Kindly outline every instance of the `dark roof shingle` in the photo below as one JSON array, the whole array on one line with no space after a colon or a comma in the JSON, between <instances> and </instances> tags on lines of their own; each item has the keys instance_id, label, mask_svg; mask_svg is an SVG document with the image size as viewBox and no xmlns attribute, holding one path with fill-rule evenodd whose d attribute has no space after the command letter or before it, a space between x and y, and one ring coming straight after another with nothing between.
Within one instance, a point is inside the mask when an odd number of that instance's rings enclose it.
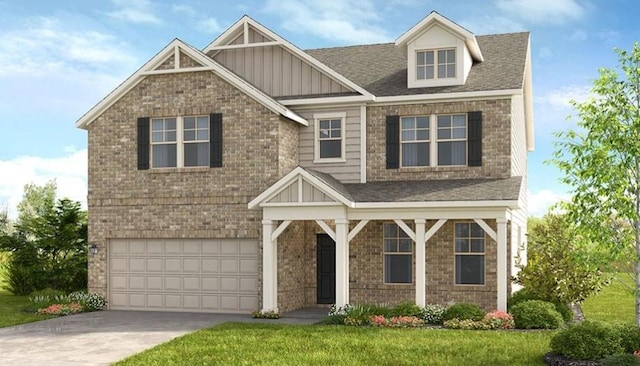
<instances>
[{"instance_id":1,"label":"dark roof shingle","mask_svg":"<svg viewBox=\"0 0 640 366\"><path fill-rule=\"evenodd\" d=\"M464 85L421 88L407 88L407 68L406 55L393 43L314 49L304 51L376 96L387 96L477 91L514 89L522 89L529 38L528 32L476 36L479 45L484 57L484 61L473 65Z\"/></svg>"}]
</instances>

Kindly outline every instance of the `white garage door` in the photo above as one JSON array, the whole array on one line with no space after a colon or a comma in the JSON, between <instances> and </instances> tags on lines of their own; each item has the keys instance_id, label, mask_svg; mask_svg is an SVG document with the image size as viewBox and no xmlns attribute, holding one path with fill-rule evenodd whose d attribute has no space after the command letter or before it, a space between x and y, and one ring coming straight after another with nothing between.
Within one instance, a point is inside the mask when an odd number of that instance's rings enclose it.
<instances>
[{"instance_id":1,"label":"white garage door","mask_svg":"<svg viewBox=\"0 0 640 366\"><path fill-rule=\"evenodd\" d=\"M244 313L258 309L258 241L253 239L244 240L232 239L187 240L111 240L109 246L109 303L111 309Z\"/></svg>"}]
</instances>

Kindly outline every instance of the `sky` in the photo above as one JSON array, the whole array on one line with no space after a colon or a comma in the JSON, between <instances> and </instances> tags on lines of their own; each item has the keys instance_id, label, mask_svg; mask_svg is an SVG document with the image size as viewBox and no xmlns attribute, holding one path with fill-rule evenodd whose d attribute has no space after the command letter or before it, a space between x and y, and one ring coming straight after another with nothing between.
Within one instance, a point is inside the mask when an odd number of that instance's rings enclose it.
<instances>
[{"instance_id":1,"label":"sky","mask_svg":"<svg viewBox=\"0 0 640 366\"><path fill-rule=\"evenodd\" d=\"M75 127L75 122L113 89L176 37L201 50L245 13L302 49L387 42L391 42L434 10L478 35L524 31L531 32L534 89L535 151L529 154L529 175L530 215L542 216L550 205L569 196L571 190L559 183L560 171L545 162L552 157L556 132L574 128L576 123L569 100L585 101L601 67L614 68L618 65L614 47L630 50L640 37L637 15L640 11L640 3L635 0L326 0L318 1L292 0L202 0L170 1L134 0L68 0L62 1L0 0L0 209L4 204L13 218L25 184L30 183L43 184L52 179L56 179L59 195L86 203L87 187L87 132Z\"/></svg>"}]
</instances>

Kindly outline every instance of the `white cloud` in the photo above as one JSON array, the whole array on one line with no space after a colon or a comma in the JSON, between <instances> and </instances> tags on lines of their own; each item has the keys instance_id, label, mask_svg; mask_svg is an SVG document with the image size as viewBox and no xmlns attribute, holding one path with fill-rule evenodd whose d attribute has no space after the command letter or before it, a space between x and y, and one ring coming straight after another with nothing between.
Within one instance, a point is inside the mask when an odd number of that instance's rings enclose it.
<instances>
[{"instance_id":1,"label":"white cloud","mask_svg":"<svg viewBox=\"0 0 640 366\"><path fill-rule=\"evenodd\" d=\"M7 202L10 217L15 218L17 204L21 201L24 185L31 183L42 185L51 180L56 179L59 198L66 197L81 202L86 209L87 183L87 149L67 152L64 156L53 158L47 158L32 156L23 156L10 160L0 160L0 202Z\"/></svg>"},{"instance_id":2,"label":"white cloud","mask_svg":"<svg viewBox=\"0 0 640 366\"><path fill-rule=\"evenodd\" d=\"M549 190L544 189L536 192L529 192L528 201L529 206L528 210L529 212L529 216L541 217L548 212L549 208L555 204L564 201L568 200L570 198L568 195L559 193Z\"/></svg>"},{"instance_id":3,"label":"white cloud","mask_svg":"<svg viewBox=\"0 0 640 366\"><path fill-rule=\"evenodd\" d=\"M536 97L536 101L540 103L546 104L552 107L565 109L568 108L572 108L570 101L572 99L580 103L585 101L591 96L590 86L578 85L570 85L558 89L552 90Z\"/></svg>"},{"instance_id":4,"label":"white cloud","mask_svg":"<svg viewBox=\"0 0 640 366\"><path fill-rule=\"evenodd\" d=\"M584 15L586 10L581 3L575 0L498 0L496 4L498 8L510 16L518 18L527 23L540 24L563 24L572 21L581 19Z\"/></svg>"},{"instance_id":5,"label":"white cloud","mask_svg":"<svg viewBox=\"0 0 640 366\"><path fill-rule=\"evenodd\" d=\"M369 0L363 0L355 2L347 0L330 0L311 2L299 0L267 0L266 10L282 18L282 26L290 31L310 34L327 39L347 43L371 43L387 41L393 38L383 27L375 24L383 22L383 15L376 12L373 2Z\"/></svg>"},{"instance_id":6,"label":"white cloud","mask_svg":"<svg viewBox=\"0 0 640 366\"><path fill-rule=\"evenodd\" d=\"M110 1L116 5L117 10L107 14L111 17L128 22L136 23L159 24L163 22L154 14L152 2L145 0L112 0Z\"/></svg>"},{"instance_id":7,"label":"white cloud","mask_svg":"<svg viewBox=\"0 0 640 366\"><path fill-rule=\"evenodd\" d=\"M223 29L215 18L208 18L202 20L198 22L199 28L208 33L218 33L222 31Z\"/></svg>"}]
</instances>

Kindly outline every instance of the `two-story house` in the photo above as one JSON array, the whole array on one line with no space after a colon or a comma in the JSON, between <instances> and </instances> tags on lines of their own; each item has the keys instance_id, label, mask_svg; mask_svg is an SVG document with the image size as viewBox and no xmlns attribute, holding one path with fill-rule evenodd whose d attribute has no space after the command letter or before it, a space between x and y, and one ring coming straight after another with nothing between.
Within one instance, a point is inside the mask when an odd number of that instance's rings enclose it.
<instances>
[{"instance_id":1,"label":"two-story house","mask_svg":"<svg viewBox=\"0 0 640 366\"><path fill-rule=\"evenodd\" d=\"M89 259L89 288L108 297L110 309L224 312L246 313L257 309L286 311L319 304L394 303L413 300L416 304L474 302L487 309L505 309L517 255L524 256L527 210L527 152L533 149L533 127L531 61L528 32L478 36L434 11L392 43L302 50L246 15L201 51L175 39L77 121L77 126L88 131L89 163L89 243L98 250Z\"/></svg>"}]
</instances>

